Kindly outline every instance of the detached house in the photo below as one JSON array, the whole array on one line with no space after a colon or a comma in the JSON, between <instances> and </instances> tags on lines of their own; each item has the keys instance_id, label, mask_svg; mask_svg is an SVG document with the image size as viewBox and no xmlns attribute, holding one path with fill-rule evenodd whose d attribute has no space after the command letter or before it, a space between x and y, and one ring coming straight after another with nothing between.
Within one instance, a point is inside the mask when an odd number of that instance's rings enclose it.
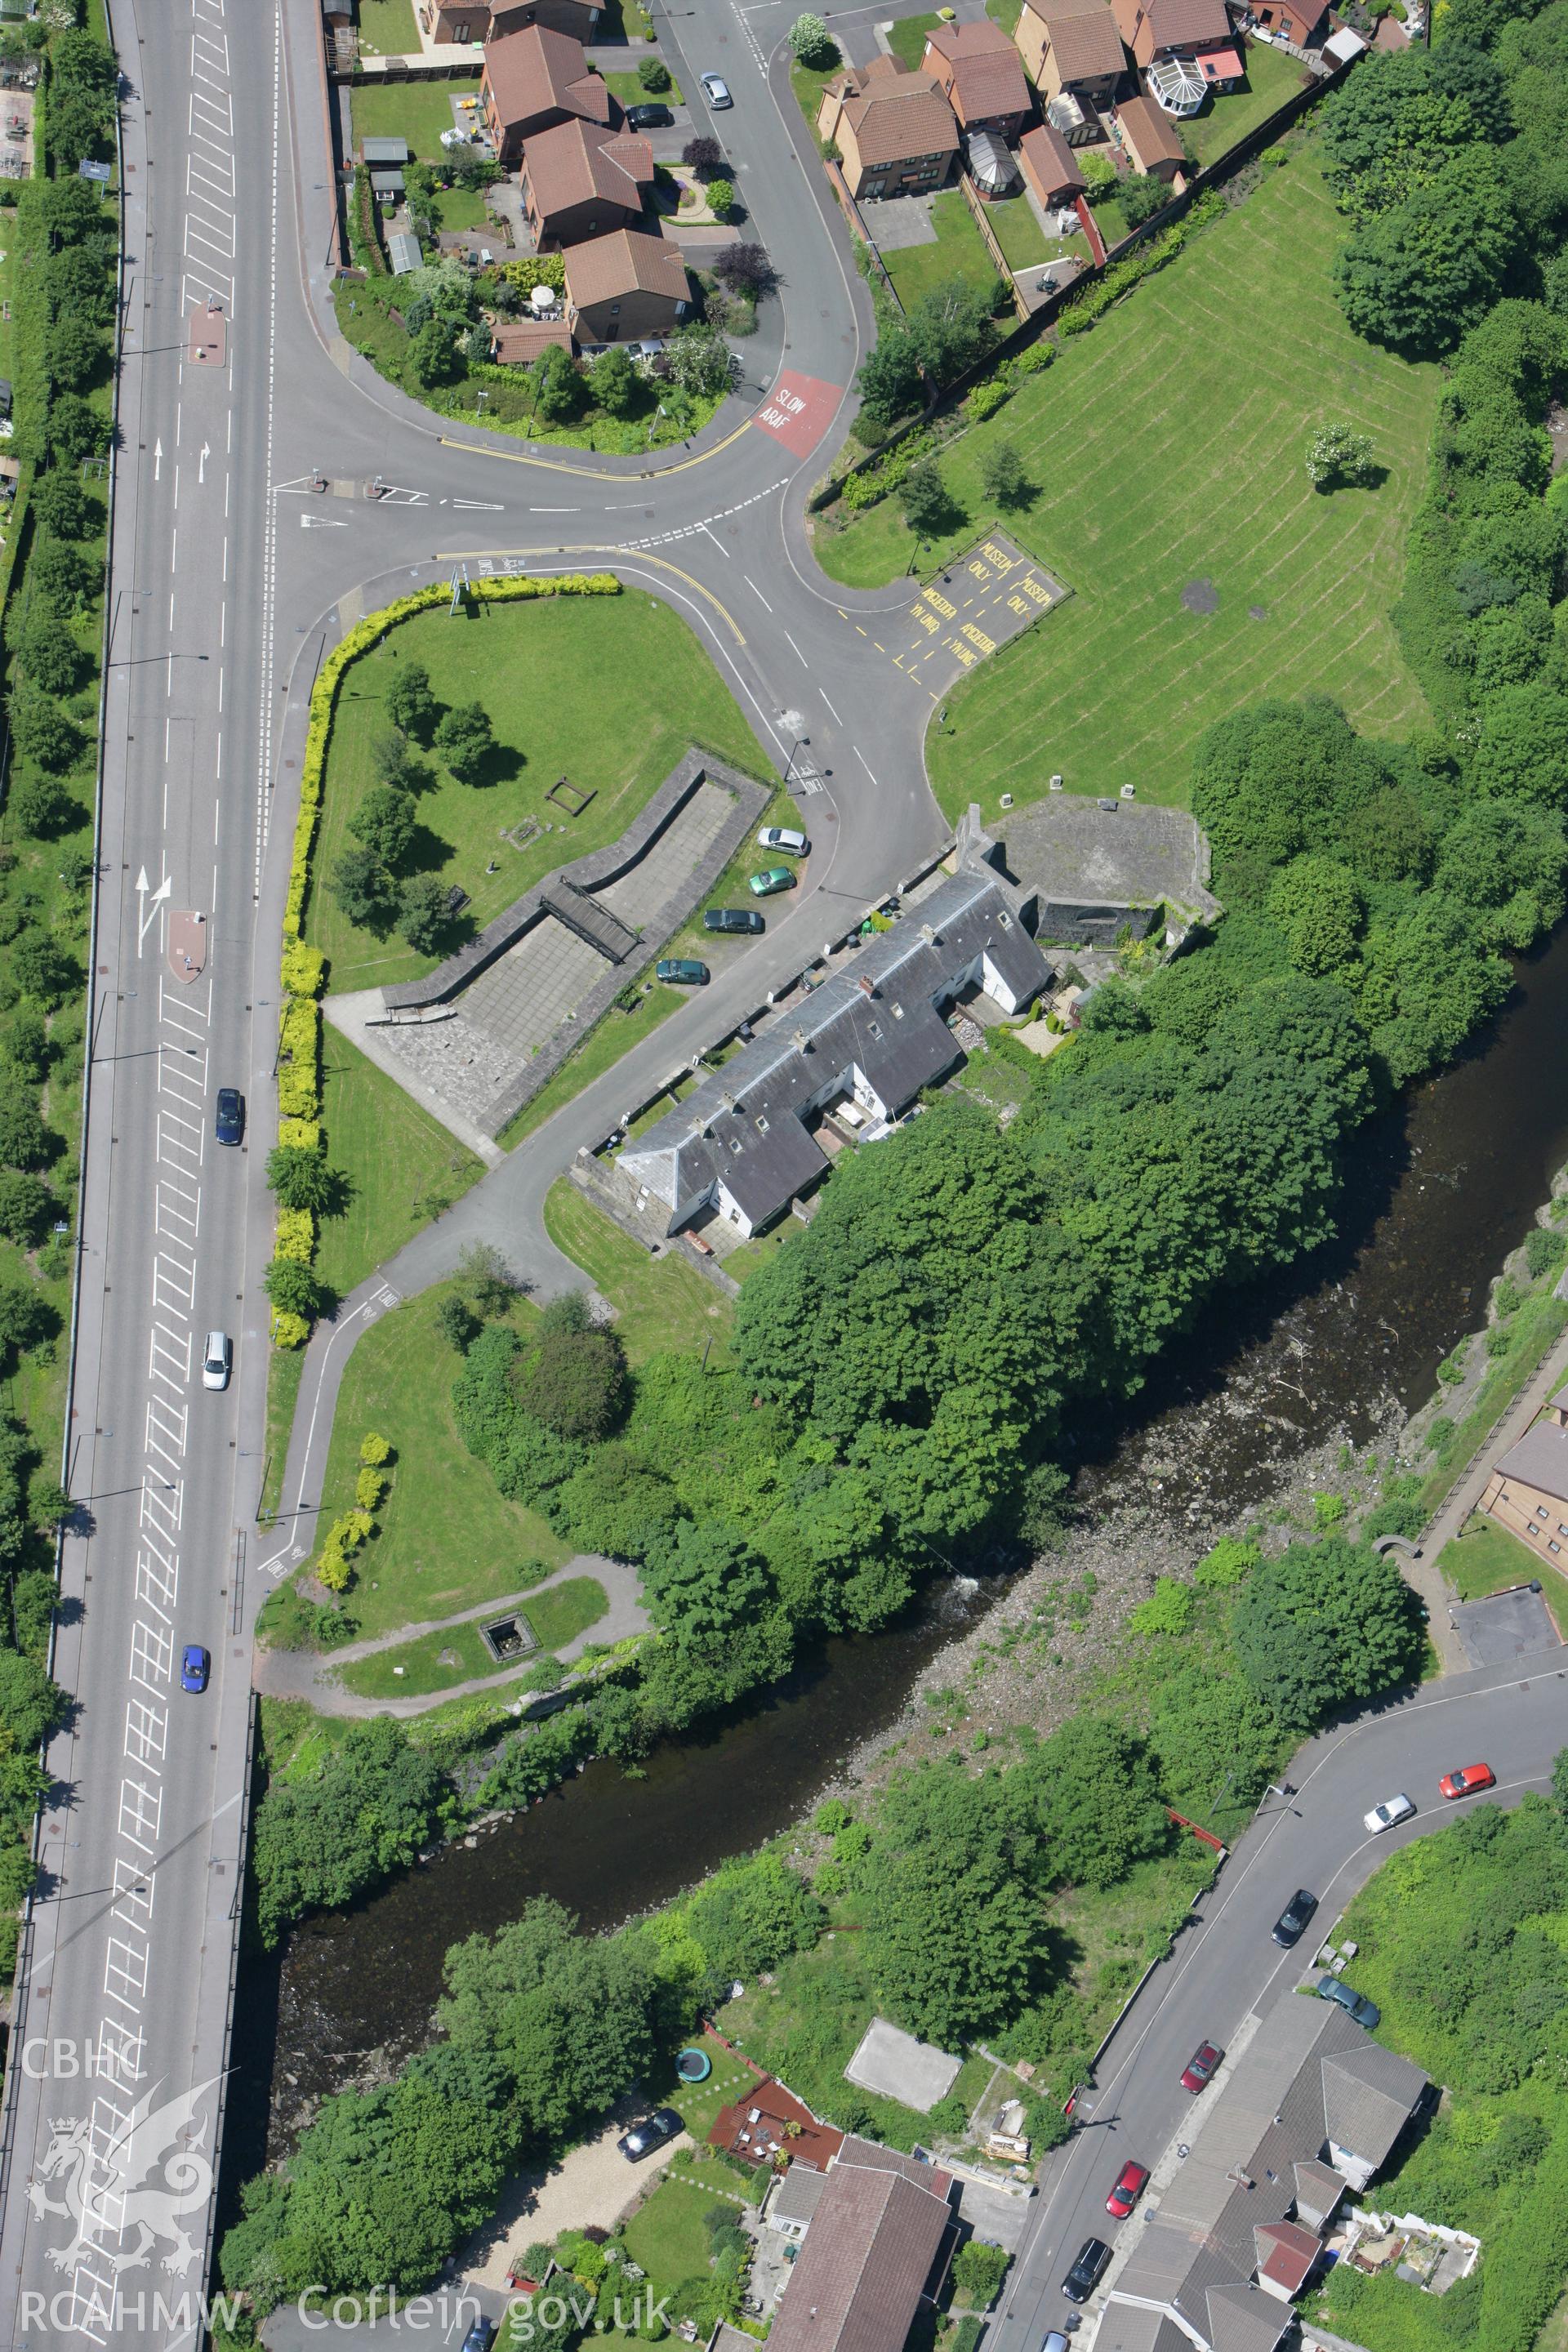
<instances>
[{"instance_id":1,"label":"detached house","mask_svg":"<svg viewBox=\"0 0 1568 2352\"><path fill-rule=\"evenodd\" d=\"M567 247L565 261L567 323L580 346L590 349L619 341L665 337L690 316L690 291L684 262L678 247L658 236L624 228Z\"/></svg>"},{"instance_id":2,"label":"detached house","mask_svg":"<svg viewBox=\"0 0 1568 2352\"><path fill-rule=\"evenodd\" d=\"M509 169L518 164L524 142L574 118L607 129L618 128L622 115L605 81L588 64L582 43L562 33L535 26L487 41L480 92L482 110L500 163Z\"/></svg>"},{"instance_id":3,"label":"detached house","mask_svg":"<svg viewBox=\"0 0 1568 2352\"><path fill-rule=\"evenodd\" d=\"M416 0L421 26L434 43L466 44L478 42L537 23L588 43L594 39L600 10L596 0Z\"/></svg>"},{"instance_id":4,"label":"detached house","mask_svg":"<svg viewBox=\"0 0 1568 2352\"><path fill-rule=\"evenodd\" d=\"M1238 43L1223 0L1112 0L1113 11L1125 43L1144 75L1152 96L1167 112L1181 115L1198 110L1209 88L1226 89L1240 79L1244 71Z\"/></svg>"},{"instance_id":5,"label":"detached house","mask_svg":"<svg viewBox=\"0 0 1568 2352\"><path fill-rule=\"evenodd\" d=\"M655 183L652 148L647 138L573 119L524 142L519 184L538 251L548 251L641 223L646 195Z\"/></svg>"},{"instance_id":6,"label":"detached house","mask_svg":"<svg viewBox=\"0 0 1568 2352\"><path fill-rule=\"evenodd\" d=\"M1562 1569L1568 1560L1568 1386L1554 1393L1543 1415L1498 1459L1479 1507L1508 1530Z\"/></svg>"},{"instance_id":7,"label":"detached house","mask_svg":"<svg viewBox=\"0 0 1568 2352\"><path fill-rule=\"evenodd\" d=\"M1361 2192L1386 2160L1430 2088L1423 2071L1374 2042L1336 2005L1287 1996L1270 2011L1194 2140L1190 2158L1166 2188L1108 2296L1096 2352L1273 2352L1297 2324L1292 2300L1324 2257L1323 2234L1347 2189Z\"/></svg>"},{"instance_id":8,"label":"detached house","mask_svg":"<svg viewBox=\"0 0 1568 2352\"><path fill-rule=\"evenodd\" d=\"M1007 142L1016 142L1031 118L1033 110L1030 92L1016 45L987 17L975 22L940 24L928 37L921 65L941 87L963 131L969 133L984 131Z\"/></svg>"},{"instance_id":9,"label":"detached house","mask_svg":"<svg viewBox=\"0 0 1568 2352\"><path fill-rule=\"evenodd\" d=\"M932 74L906 68L892 56L879 54L865 68L849 67L824 89L817 122L818 135L837 147L847 191L856 200L931 191L946 182L960 146L957 122L944 92Z\"/></svg>"},{"instance_id":10,"label":"detached house","mask_svg":"<svg viewBox=\"0 0 1568 2352\"><path fill-rule=\"evenodd\" d=\"M1015 37L1025 67L1055 117L1049 102L1066 98L1086 119L1110 104L1128 66L1117 18L1103 0L1025 0ZM1089 121L1085 135L1094 127Z\"/></svg>"},{"instance_id":11,"label":"detached house","mask_svg":"<svg viewBox=\"0 0 1568 2352\"><path fill-rule=\"evenodd\" d=\"M855 955L846 970L812 992L795 1013L754 1039L619 1155L623 1172L668 1206L672 1234L710 1211L748 1236L772 1223L827 1171L830 1155L817 1138L826 1122L835 1149L847 1135L871 1140L963 1059L945 1014L958 995L976 987L1007 1013L1024 1009L1050 980L1050 968L1025 926L1023 903L1004 877L985 866L952 876Z\"/></svg>"}]
</instances>

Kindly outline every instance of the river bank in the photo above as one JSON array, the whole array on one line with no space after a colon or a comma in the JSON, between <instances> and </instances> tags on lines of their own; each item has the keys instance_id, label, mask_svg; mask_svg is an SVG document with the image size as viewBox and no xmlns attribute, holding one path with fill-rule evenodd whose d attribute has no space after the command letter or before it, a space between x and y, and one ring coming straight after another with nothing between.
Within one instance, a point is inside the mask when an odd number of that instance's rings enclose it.
<instances>
[{"instance_id":1,"label":"river bank","mask_svg":"<svg viewBox=\"0 0 1568 2352\"><path fill-rule=\"evenodd\" d=\"M1061 1552L1005 1586L936 1588L926 1613L876 1637L830 1643L750 1713L652 1755L637 1777L601 1760L537 1806L393 1881L360 1906L303 1922L275 1960L248 1963L236 2053L248 2118L244 2170L285 2146L321 2095L389 2072L426 2036L446 1948L460 1935L494 1928L532 1894L552 1894L598 1928L668 1900L724 1859L799 1823L830 1790L872 1784L895 1764L954 1738L937 1720L958 1716L966 1742L1030 1717L1054 1723L1113 1653L1120 1619L1160 1573L1187 1572L1215 1535L1250 1522L1309 1526L1314 1492L1370 1491L1366 1456L1385 1460L1407 1413L1427 1402L1438 1363L1479 1320L1490 1281L1530 1229L1568 1150L1568 933L1520 969L1518 988L1484 1051L1419 1090L1354 1139L1341 1239L1284 1282L1234 1299L1152 1380L1135 1408L1080 1427L1075 1497L1083 1517ZM1053 1620L1050 1641L1035 1640L1041 1606Z\"/></svg>"}]
</instances>

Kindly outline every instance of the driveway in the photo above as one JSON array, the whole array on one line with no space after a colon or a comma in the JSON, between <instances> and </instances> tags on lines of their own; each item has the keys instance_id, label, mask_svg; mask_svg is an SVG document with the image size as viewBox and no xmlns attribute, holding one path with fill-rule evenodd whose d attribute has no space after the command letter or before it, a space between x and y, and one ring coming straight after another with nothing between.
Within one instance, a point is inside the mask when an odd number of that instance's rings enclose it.
<instances>
[{"instance_id":1,"label":"driveway","mask_svg":"<svg viewBox=\"0 0 1568 2352\"><path fill-rule=\"evenodd\" d=\"M1451 1607L1454 1629L1472 1666L1509 1664L1519 1658L1556 1650L1563 1645L1542 1594L1526 1585Z\"/></svg>"},{"instance_id":2,"label":"driveway","mask_svg":"<svg viewBox=\"0 0 1568 2352\"><path fill-rule=\"evenodd\" d=\"M521 2172L507 2184L497 2216L464 2250L458 2260L463 2274L479 2284L504 2289L508 2260L535 2241L552 2242L565 2229L596 2226L609 2231L657 2181L677 2150L693 2147L689 2134L684 2133L635 2166L620 2154L616 2143L631 2124L647 2113L647 2102L629 2096L622 2099L599 2134L569 2152L556 2166Z\"/></svg>"}]
</instances>

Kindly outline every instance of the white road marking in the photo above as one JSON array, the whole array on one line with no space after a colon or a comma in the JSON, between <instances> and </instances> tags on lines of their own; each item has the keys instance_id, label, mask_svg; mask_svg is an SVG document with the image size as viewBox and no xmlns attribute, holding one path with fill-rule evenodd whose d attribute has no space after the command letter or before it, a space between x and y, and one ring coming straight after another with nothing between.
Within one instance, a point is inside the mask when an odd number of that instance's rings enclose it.
<instances>
[{"instance_id":1,"label":"white road marking","mask_svg":"<svg viewBox=\"0 0 1568 2352\"><path fill-rule=\"evenodd\" d=\"M753 593L763 603L764 606L771 614L773 609L768 601L749 575L742 575L748 586L752 588Z\"/></svg>"},{"instance_id":2,"label":"white road marking","mask_svg":"<svg viewBox=\"0 0 1568 2352\"><path fill-rule=\"evenodd\" d=\"M825 690L819 687L819 691L836 722L839 724L843 723L839 716Z\"/></svg>"}]
</instances>

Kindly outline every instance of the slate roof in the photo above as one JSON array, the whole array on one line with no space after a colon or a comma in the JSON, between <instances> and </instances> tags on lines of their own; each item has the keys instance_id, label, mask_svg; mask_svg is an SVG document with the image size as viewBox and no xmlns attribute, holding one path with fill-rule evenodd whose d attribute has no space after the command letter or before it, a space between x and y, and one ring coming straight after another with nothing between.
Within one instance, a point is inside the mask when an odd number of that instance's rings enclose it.
<instances>
[{"instance_id":1,"label":"slate roof","mask_svg":"<svg viewBox=\"0 0 1568 2352\"><path fill-rule=\"evenodd\" d=\"M1422 2071L1380 2046L1335 2005L1288 1998L1279 2003L1238 2063L1111 2290L1106 2318L1125 2333L1121 2296L1165 2311L1216 2352L1269 2352L1294 2319L1289 2305L1254 2284L1262 2231L1271 2253L1300 2245L1289 2227L1302 2175L1317 2210L1329 2203L1322 2155L1331 2140L1374 2168L1384 2161L1427 2084ZM1112 2332L1103 2352L1155 2352L1155 2347Z\"/></svg>"},{"instance_id":2,"label":"slate roof","mask_svg":"<svg viewBox=\"0 0 1568 2352\"><path fill-rule=\"evenodd\" d=\"M952 2184L952 2176L941 2168L874 2141L851 2134L846 2135L836 2162L842 2165L855 2165L868 2169L896 2172L915 2185L947 2199Z\"/></svg>"},{"instance_id":3,"label":"slate roof","mask_svg":"<svg viewBox=\"0 0 1568 2352\"><path fill-rule=\"evenodd\" d=\"M1498 1459L1494 1469L1505 1478L1514 1478L1559 1500L1568 1500L1568 1432L1549 1421L1540 1421Z\"/></svg>"},{"instance_id":4,"label":"slate roof","mask_svg":"<svg viewBox=\"0 0 1568 2352\"><path fill-rule=\"evenodd\" d=\"M844 970L737 1055L620 1155L625 1172L638 1175L683 1218L721 1182L753 1226L778 1213L826 1170L827 1159L803 1122L814 1100L858 1068L877 1097L896 1116L954 1065L960 1049L935 1004L983 953L991 959L1020 1003L1037 993L1049 979L1049 966L1020 922L1010 887L989 870L952 876L885 933L868 940Z\"/></svg>"},{"instance_id":5,"label":"slate roof","mask_svg":"<svg viewBox=\"0 0 1568 2352\"><path fill-rule=\"evenodd\" d=\"M814 2218L827 2183L827 2176L805 2165L793 2162L774 2188L768 2205L767 2217L773 2222L808 2226Z\"/></svg>"},{"instance_id":6,"label":"slate roof","mask_svg":"<svg viewBox=\"0 0 1568 2352\"><path fill-rule=\"evenodd\" d=\"M1096 2337L1096 2352L1194 2352L1191 2339L1166 2313L1147 2307L1123 2304L1112 2299L1106 2306Z\"/></svg>"},{"instance_id":7,"label":"slate roof","mask_svg":"<svg viewBox=\"0 0 1568 2352\"><path fill-rule=\"evenodd\" d=\"M1030 97L1018 52L1010 37L988 18L965 24L939 24L927 37L927 47L951 66L950 86L959 120L967 121L1030 110Z\"/></svg>"},{"instance_id":8,"label":"slate roof","mask_svg":"<svg viewBox=\"0 0 1568 2352\"><path fill-rule=\"evenodd\" d=\"M839 2160L829 2174L813 2221L778 2305L768 2340L773 2352L900 2352L951 2221L947 2200L895 2172Z\"/></svg>"},{"instance_id":9,"label":"slate roof","mask_svg":"<svg viewBox=\"0 0 1568 2352\"><path fill-rule=\"evenodd\" d=\"M864 68L848 68L838 87L863 166L871 167L899 163L914 156L956 152L959 143L957 124L948 100L931 73L905 68L891 56L879 55Z\"/></svg>"},{"instance_id":10,"label":"slate roof","mask_svg":"<svg viewBox=\"0 0 1568 2352\"><path fill-rule=\"evenodd\" d=\"M653 185L654 163L650 141L637 134L610 132L599 125L575 119L531 137L524 144L522 162L540 215L545 219L579 204L598 201L613 204L635 215L641 211L644 188Z\"/></svg>"},{"instance_id":11,"label":"slate roof","mask_svg":"<svg viewBox=\"0 0 1568 2352\"><path fill-rule=\"evenodd\" d=\"M1058 73L1065 83L1120 73L1125 68L1126 59L1121 33L1111 10L1100 0L1042 0L1038 6L1029 0L1033 13L1045 24Z\"/></svg>"},{"instance_id":12,"label":"slate roof","mask_svg":"<svg viewBox=\"0 0 1568 2352\"><path fill-rule=\"evenodd\" d=\"M484 51L486 79L502 122L521 122L555 109L603 125L611 123L613 102L607 85L588 65L583 44L571 37L536 24L487 41Z\"/></svg>"},{"instance_id":13,"label":"slate roof","mask_svg":"<svg viewBox=\"0 0 1568 2352\"><path fill-rule=\"evenodd\" d=\"M658 235L621 229L567 248L564 259L568 296L574 308L584 309L640 290L660 294L682 302L690 295L685 264L679 248Z\"/></svg>"},{"instance_id":14,"label":"slate roof","mask_svg":"<svg viewBox=\"0 0 1568 2352\"><path fill-rule=\"evenodd\" d=\"M1331 2167L1316 2159L1308 2159L1292 2167L1297 2210L1331 2215L1346 2190L1346 2182Z\"/></svg>"}]
</instances>

